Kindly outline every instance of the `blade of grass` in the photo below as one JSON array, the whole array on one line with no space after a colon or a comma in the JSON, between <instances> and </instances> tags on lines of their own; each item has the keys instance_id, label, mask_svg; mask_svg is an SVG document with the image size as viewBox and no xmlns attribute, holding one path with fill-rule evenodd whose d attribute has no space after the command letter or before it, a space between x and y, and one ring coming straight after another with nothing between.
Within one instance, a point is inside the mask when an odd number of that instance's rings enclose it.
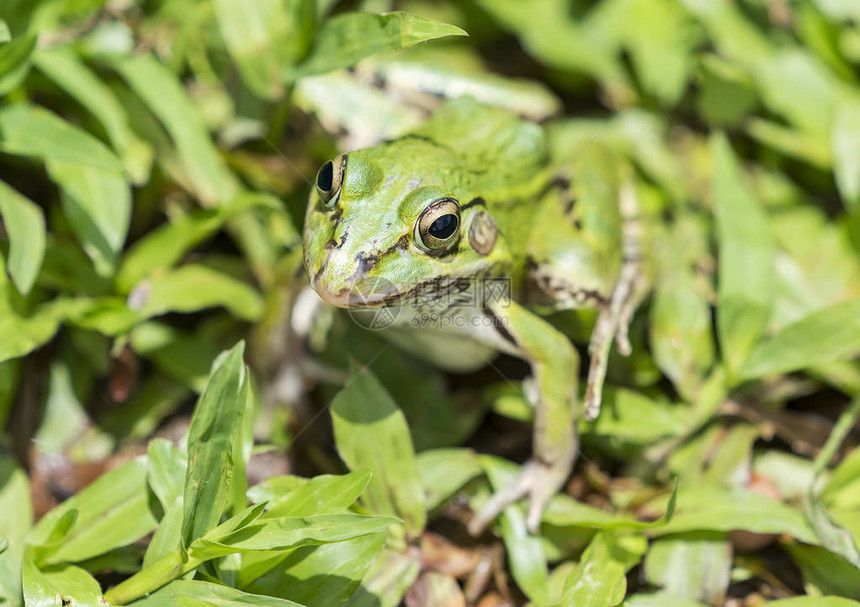
<instances>
[{"instance_id":1,"label":"blade of grass","mask_svg":"<svg viewBox=\"0 0 860 607\"><path fill-rule=\"evenodd\" d=\"M10 241L9 254L7 265L9 275L20 293L26 296L34 285L45 255L45 222L42 210L34 203L0 180L0 214Z\"/></svg>"}]
</instances>

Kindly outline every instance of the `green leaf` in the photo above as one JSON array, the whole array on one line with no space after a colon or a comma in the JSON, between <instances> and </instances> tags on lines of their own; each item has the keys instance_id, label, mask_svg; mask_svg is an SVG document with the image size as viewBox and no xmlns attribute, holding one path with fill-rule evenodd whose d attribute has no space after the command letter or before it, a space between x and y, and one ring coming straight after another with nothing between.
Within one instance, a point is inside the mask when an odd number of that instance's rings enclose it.
<instances>
[{"instance_id":1,"label":"green leaf","mask_svg":"<svg viewBox=\"0 0 860 607\"><path fill-rule=\"evenodd\" d=\"M9 41L3 41L0 45L0 97L4 96L17 87L25 80L30 68L32 54L36 46L37 38L35 34L26 34Z\"/></svg>"},{"instance_id":2,"label":"green leaf","mask_svg":"<svg viewBox=\"0 0 860 607\"><path fill-rule=\"evenodd\" d=\"M602 415L593 423L581 422L580 431L587 432L590 439L599 437L612 445L626 443L637 445L649 444L663 437L675 436L683 432L689 422L690 412L688 408L671 404L663 400L652 399L640 392L624 389L605 388L603 400L610 415Z\"/></svg>"},{"instance_id":3,"label":"green leaf","mask_svg":"<svg viewBox=\"0 0 860 607\"><path fill-rule=\"evenodd\" d=\"M585 528L635 530L640 529L657 529L671 521L674 515L677 501L678 483L675 482L667 503L665 512L660 519L653 521L640 521L627 514L614 514L580 502L562 493L554 497L549 503L542 517L542 523L560 527L581 527Z\"/></svg>"},{"instance_id":4,"label":"green leaf","mask_svg":"<svg viewBox=\"0 0 860 607\"><path fill-rule=\"evenodd\" d=\"M156 438L150 441L147 451L147 481L149 486L158 498L165 511L182 495L187 468L186 458L183 452L166 439Z\"/></svg>"},{"instance_id":5,"label":"green leaf","mask_svg":"<svg viewBox=\"0 0 860 607\"><path fill-rule=\"evenodd\" d=\"M33 514L30 496L29 480L26 474L9 455L1 455L0 460L0 510L3 514L0 518L0 535L6 543L6 549L0 553L0 604L15 606L20 604L21 590L22 558L24 551L24 539L33 522Z\"/></svg>"},{"instance_id":6,"label":"green leaf","mask_svg":"<svg viewBox=\"0 0 860 607\"><path fill-rule=\"evenodd\" d=\"M640 78L643 88L668 105L676 103L682 94L692 69L692 46L695 41L687 14L676 0L631 0L625 3L625 44L630 49L632 62Z\"/></svg>"},{"instance_id":7,"label":"green leaf","mask_svg":"<svg viewBox=\"0 0 860 607\"><path fill-rule=\"evenodd\" d=\"M112 145L120 156L133 183L142 184L148 180L153 158L153 152L150 146L139 138L131 129L127 112L121 102L109 87L89 68L79 58L70 47L55 47L48 49L40 49L34 58L38 69L52 80L89 111L102 125Z\"/></svg>"},{"instance_id":8,"label":"green leaf","mask_svg":"<svg viewBox=\"0 0 860 607\"><path fill-rule=\"evenodd\" d=\"M204 265L188 264L154 277L151 281L139 285L140 299L135 302L135 307L142 317L154 317L170 312L193 312L222 305L237 317L249 321L257 320L263 312L263 300L259 293L249 285L222 272ZM137 299L133 293L132 300Z\"/></svg>"},{"instance_id":9,"label":"green leaf","mask_svg":"<svg viewBox=\"0 0 860 607\"><path fill-rule=\"evenodd\" d=\"M754 444L761 434L761 428L751 424L739 423L724 432L720 439L718 451L710 458L708 467L703 476L703 480L706 484L719 485L729 487L736 485L738 478L744 478L749 477Z\"/></svg>"},{"instance_id":10,"label":"green leaf","mask_svg":"<svg viewBox=\"0 0 860 607\"><path fill-rule=\"evenodd\" d=\"M853 509L860 506L860 449L852 449L832 472L820 496L821 500L829 506L842 509Z\"/></svg>"},{"instance_id":11,"label":"green leaf","mask_svg":"<svg viewBox=\"0 0 860 607\"><path fill-rule=\"evenodd\" d=\"M39 277L40 285L50 289L79 295L98 296L106 295L113 292L112 285L108 279L97 274L92 262L75 242L68 240L59 241L48 232L47 237L44 262Z\"/></svg>"},{"instance_id":12,"label":"green leaf","mask_svg":"<svg viewBox=\"0 0 860 607\"><path fill-rule=\"evenodd\" d=\"M515 33L520 39L525 50L548 68L572 71L589 75L599 81L607 91L608 97L625 103L635 98L636 93L617 55L619 51L619 38L626 24L624 17L627 8L627 4L608 3L610 9L617 7L613 15L600 15L607 11L593 10L586 16L575 18L566 2L548 1L536 3L524 3L517 0L479 0L478 5L503 27Z\"/></svg>"},{"instance_id":13,"label":"green leaf","mask_svg":"<svg viewBox=\"0 0 860 607\"><path fill-rule=\"evenodd\" d=\"M100 587L97 581L88 573L82 569L71 565L55 566L40 569L31 561L25 559L23 571L23 589L25 605L37 607L64 607L68 605L79 605L83 607L97 607L104 604Z\"/></svg>"},{"instance_id":14,"label":"green leaf","mask_svg":"<svg viewBox=\"0 0 860 607\"><path fill-rule=\"evenodd\" d=\"M232 500L233 444L239 437L239 433L248 395L248 381L243 360L245 342L240 342L221 358L214 369L205 390L197 403L188 434L188 465L184 488L184 508L182 531L183 546L186 548L217 525L222 515Z\"/></svg>"},{"instance_id":15,"label":"green leaf","mask_svg":"<svg viewBox=\"0 0 860 607\"><path fill-rule=\"evenodd\" d=\"M626 607L707 607L704 603L675 596L671 594L661 592L659 593L637 593L626 598L623 604Z\"/></svg>"},{"instance_id":16,"label":"green leaf","mask_svg":"<svg viewBox=\"0 0 860 607\"><path fill-rule=\"evenodd\" d=\"M386 533L377 533L339 542L299 548L291 551L278 560L276 568L247 585L244 589L248 591L271 596L285 597L311 607L329 607L333 605L343 605L353 593L370 567L381 552L386 542Z\"/></svg>"},{"instance_id":17,"label":"green leaf","mask_svg":"<svg viewBox=\"0 0 860 607\"><path fill-rule=\"evenodd\" d=\"M60 298L37 307L33 310L27 310L18 297L9 281L5 272L0 272L0 362L24 356L49 341L55 334L63 317L74 307L72 302ZM0 266L4 265L1 253L0 255Z\"/></svg>"},{"instance_id":18,"label":"green leaf","mask_svg":"<svg viewBox=\"0 0 860 607\"><path fill-rule=\"evenodd\" d=\"M282 549L314 544L337 542L383 531L400 521L394 517L351 514L321 514L305 517L283 517L272 519L261 519L223 534L220 527L212 530L203 537L196 540L188 547L188 553L193 560L203 561L238 552Z\"/></svg>"},{"instance_id":19,"label":"green leaf","mask_svg":"<svg viewBox=\"0 0 860 607\"><path fill-rule=\"evenodd\" d=\"M547 582L548 570L547 561L540 539L527 530L525 513L521 504L513 504L504 509L499 519L499 524L513 577L527 597L537 604L548 604L549 598ZM479 459L494 489L498 491L514 482L519 471L517 466L500 458L484 456Z\"/></svg>"},{"instance_id":20,"label":"green leaf","mask_svg":"<svg viewBox=\"0 0 860 607\"><path fill-rule=\"evenodd\" d=\"M62 199L64 210L86 252L96 263L96 270L103 275L111 273L117 252L121 249L128 231L131 209L131 194L125 178L123 165L102 143L87 133L44 109L24 104L16 104L0 110L0 150L13 154L37 157L45 161L50 176L64 190Z\"/></svg>"},{"instance_id":21,"label":"green leaf","mask_svg":"<svg viewBox=\"0 0 860 607\"><path fill-rule=\"evenodd\" d=\"M858 607L859 603L855 601L844 598L832 596L817 597L805 596L792 597L794 598L770 601L766 604L770 607Z\"/></svg>"},{"instance_id":22,"label":"green leaf","mask_svg":"<svg viewBox=\"0 0 860 607\"><path fill-rule=\"evenodd\" d=\"M847 300L815 312L784 328L775 335L759 343L752 352L742 371L742 378L753 379L776 373L786 373L804 369L818 364L831 362L857 354L860 350L860 298Z\"/></svg>"},{"instance_id":23,"label":"green leaf","mask_svg":"<svg viewBox=\"0 0 860 607\"><path fill-rule=\"evenodd\" d=\"M54 455L61 454L86 432L91 423L82 404L75 393L73 384L72 369L64 360L57 358L52 361L48 371L47 392L42 421L33 439L39 444L40 453Z\"/></svg>"},{"instance_id":24,"label":"green leaf","mask_svg":"<svg viewBox=\"0 0 860 607\"><path fill-rule=\"evenodd\" d=\"M832 143L835 175L842 199L846 207L860 208L860 102L855 101L851 103L845 103L837 114L833 130Z\"/></svg>"},{"instance_id":25,"label":"green leaf","mask_svg":"<svg viewBox=\"0 0 860 607\"><path fill-rule=\"evenodd\" d=\"M650 340L655 362L664 374L669 377L680 394L687 400L695 400L695 395L714 359L711 311L706 292L697 282L695 268L697 262L706 256L702 246L707 240L707 233L702 225L687 218L676 224L654 243L659 265L650 313Z\"/></svg>"},{"instance_id":26,"label":"green leaf","mask_svg":"<svg viewBox=\"0 0 860 607\"><path fill-rule=\"evenodd\" d=\"M421 570L420 558L410 551L404 553L386 549L375 561L364 577L359 588L346 605L346 607L398 607L404 595L416 580Z\"/></svg>"},{"instance_id":27,"label":"green leaf","mask_svg":"<svg viewBox=\"0 0 860 607\"><path fill-rule=\"evenodd\" d=\"M786 542L782 546L791 556L803 575L804 585L807 592L812 595L835 595L855 599L860 599L860 571L841 557L823 548L792 542Z\"/></svg>"},{"instance_id":28,"label":"green leaf","mask_svg":"<svg viewBox=\"0 0 860 607\"><path fill-rule=\"evenodd\" d=\"M618 531L604 530L595 535L576 567L568 578L563 592L562 607L610 607L620 604L626 593L626 573L639 562L647 547L647 539L638 535L626 535Z\"/></svg>"},{"instance_id":29,"label":"green leaf","mask_svg":"<svg viewBox=\"0 0 860 607\"><path fill-rule=\"evenodd\" d=\"M366 368L353 369L352 377L334 399L331 408L336 445L341 457L351 470L370 469L373 475L362 500L372 512L379 514L393 514L403 519L409 536L414 537L423 531L426 521L423 496L410 435L404 416L386 390Z\"/></svg>"},{"instance_id":30,"label":"green leaf","mask_svg":"<svg viewBox=\"0 0 860 607\"><path fill-rule=\"evenodd\" d=\"M251 489L250 494L254 497L254 501L268 500L266 519L284 516L308 516L313 514L330 512L344 509L352 505L364 491L370 482L372 474L369 470L357 470L345 475L320 475L308 480L301 486L284 495L265 491L267 487L275 485L280 477L273 477Z\"/></svg>"},{"instance_id":31,"label":"green leaf","mask_svg":"<svg viewBox=\"0 0 860 607\"><path fill-rule=\"evenodd\" d=\"M16 393L20 376L20 366L17 362L11 361L0 363L0 425L5 425L9 415Z\"/></svg>"},{"instance_id":32,"label":"green leaf","mask_svg":"<svg viewBox=\"0 0 860 607\"><path fill-rule=\"evenodd\" d=\"M230 55L236 63L244 81L255 94L266 99L280 98L284 92L283 76L287 69L306 54L312 40L315 22L315 3L309 0L254 0L238 3L227 0L217 0L213 3L219 28Z\"/></svg>"},{"instance_id":33,"label":"green leaf","mask_svg":"<svg viewBox=\"0 0 860 607\"><path fill-rule=\"evenodd\" d=\"M198 393L202 393L205 388L213 363L222 349L230 345L231 335L219 332L215 333L204 325L193 333L178 330L167 324L150 320L135 326L130 333L132 348L139 354L149 359L166 374ZM216 325L214 329L221 329L221 325Z\"/></svg>"},{"instance_id":34,"label":"green leaf","mask_svg":"<svg viewBox=\"0 0 860 607\"><path fill-rule=\"evenodd\" d=\"M773 292L773 238L764 212L744 183L740 169L725 135L719 134L711 137L710 148L714 158L713 191L719 248L719 273L717 325L721 347L730 375L739 372L751 349L762 334L769 316Z\"/></svg>"},{"instance_id":35,"label":"green leaf","mask_svg":"<svg viewBox=\"0 0 860 607\"><path fill-rule=\"evenodd\" d=\"M0 149L8 153L35 157L56 162L90 167L107 171L123 172L124 168L122 164L105 145L84 131L42 108L26 104L16 104L0 109Z\"/></svg>"},{"instance_id":36,"label":"green leaf","mask_svg":"<svg viewBox=\"0 0 860 607\"><path fill-rule=\"evenodd\" d=\"M657 535L694 531L723 531L742 530L758 533L788 534L801 541L814 544L818 543L816 536L800 512L783 503L769 497L746 490L738 489L722 489L705 485L691 490L682 491L677 498L677 511L669 522L654 529L650 534Z\"/></svg>"},{"instance_id":37,"label":"green leaf","mask_svg":"<svg viewBox=\"0 0 860 607\"><path fill-rule=\"evenodd\" d=\"M135 607L175 607L182 604L188 604L185 599L194 599L195 604L220 607L245 607L249 606L266 607L303 607L297 603L272 596L261 596L250 594L219 584L194 580L176 580L157 591L135 602Z\"/></svg>"},{"instance_id":38,"label":"green leaf","mask_svg":"<svg viewBox=\"0 0 860 607\"><path fill-rule=\"evenodd\" d=\"M711 605L723 604L729 584L732 565L732 548L724 534L705 532L697 532L675 535L655 541L651 546L644 561L644 568L647 581L652 585L660 587L668 594L675 596L698 600ZM679 567L679 563L685 564Z\"/></svg>"},{"instance_id":39,"label":"green leaf","mask_svg":"<svg viewBox=\"0 0 860 607\"><path fill-rule=\"evenodd\" d=\"M240 195L237 199L221 207L214 209L192 212L153 230L134 244L124 257L116 278L116 284L121 292L127 293L142 279L157 270L168 267L178 262L195 246L216 234L228 220L246 211L262 206L270 207L280 205L275 198L260 195Z\"/></svg>"},{"instance_id":40,"label":"green leaf","mask_svg":"<svg viewBox=\"0 0 860 607\"><path fill-rule=\"evenodd\" d=\"M451 449L437 449L421 452L416 457L416 464L421 483L425 496L425 507L427 511L433 510L451 497L470 480L482 474L483 470L475 453L468 449Z\"/></svg>"},{"instance_id":41,"label":"green leaf","mask_svg":"<svg viewBox=\"0 0 860 607\"><path fill-rule=\"evenodd\" d=\"M701 70L699 77L700 91L697 101L698 111L709 124L717 126L724 125L737 125L756 107L757 97L752 82L748 75L738 66L715 55L705 55L700 58Z\"/></svg>"},{"instance_id":42,"label":"green leaf","mask_svg":"<svg viewBox=\"0 0 860 607\"><path fill-rule=\"evenodd\" d=\"M113 273L117 255L122 248L128 232L131 212L131 194L126 180L119 172L107 171L91 166L48 159L47 166L49 175L63 190L62 203L65 214L76 233L85 252L94 261L97 273L104 276Z\"/></svg>"},{"instance_id":43,"label":"green leaf","mask_svg":"<svg viewBox=\"0 0 860 607\"><path fill-rule=\"evenodd\" d=\"M181 534L183 515L183 501L180 495L166 510L159 523L159 525L152 537L146 550L142 564L142 571L152 567L158 562L172 554L178 554L181 550Z\"/></svg>"},{"instance_id":44,"label":"green leaf","mask_svg":"<svg viewBox=\"0 0 860 607\"><path fill-rule=\"evenodd\" d=\"M25 296L30 292L42 265L45 253L45 222L42 210L34 203L0 180L0 214L10 241L9 257L7 264L9 275L20 293Z\"/></svg>"},{"instance_id":45,"label":"green leaf","mask_svg":"<svg viewBox=\"0 0 860 607\"><path fill-rule=\"evenodd\" d=\"M825 548L837 554L860 570L860 552L850 532L833 521L819 498L819 484L826 468L842 443L854 427L860 412L860 397L857 397L854 401L842 414L830 434L827 441L815 459L813 480L804 499L804 509L807 519Z\"/></svg>"},{"instance_id":46,"label":"green leaf","mask_svg":"<svg viewBox=\"0 0 860 607\"><path fill-rule=\"evenodd\" d=\"M151 532L157 525L150 511L146 480L147 466L142 461L133 460L99 477L96 481L52 510L41 519L28 538L28 544L47 544L56 526L63 518L76 511L78 518L59 543L50 543L50 550L44 551L39 564L53 564L82 561L136 541Z\"/></svg>"},{"instance_id":47,"label":"green leaf","mask_svg":"<svg viewBox=\"0 0 860 607\"><path fill-rule=\"evenodd\" d=\"M238 186L210 138L199 112L191 102L178 79L166 65L149 55L137 55L133 57L118 57L112 60L112 64L135 92L164 125L175 145L191 188L205 206L213 206L233 198L237 192Z\"/></svg>"},{"instance_id":48,"label":"green leaf","mask_svg":"<svg viewBox=\"0 0 860 607\"><path fill-rule=\"evenodd\" d=\"M248 496L254 503L267 502L267 509L264 518L273 518L285 516L306 516L341 512L354 503L366 487L371 477L370 470L361 470L340 476L322 475L309 479L288 475L271 478L249 489ZM238 577L239 586L244 586L277 566L277 571L272 575L279 579L284 575L279 565L287 556L284 552L260 553L244 555ZM314 561L322 556L313 551Z\"/></svg>"},{"instance_id":49,"label":"green leaf","mask_svg":"<svg viewBox=\"0 0 860 607\"><path fill-rule=\"evenodd\" d=\"M297 67L287 70L286 77L290 81L307 76L325 73L353 65L362 59L403 49L428 40L449 36L467 36L466 32L455 26L403 12L380 14L357 12L339 14L327 20L316 34L313 48L307 59Z\"/></svg>"}]
</instances>

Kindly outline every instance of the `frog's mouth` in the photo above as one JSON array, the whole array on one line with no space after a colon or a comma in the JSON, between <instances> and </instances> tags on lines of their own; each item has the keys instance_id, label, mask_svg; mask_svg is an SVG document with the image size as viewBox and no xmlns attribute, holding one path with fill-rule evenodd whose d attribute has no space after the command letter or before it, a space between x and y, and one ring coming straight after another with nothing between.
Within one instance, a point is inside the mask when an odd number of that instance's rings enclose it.
<instances>
[{"instance_id":1,"label":"frog's mouth","mask_svg":"<svg viewBox=\"0 0 860 607\"><path fill-rule=\"evenodd\" d=\"M358 286L346 287L334 292L326 288L316 280L312 280L311 285L315 292L326 302L336 307L355 309L379 307L396 304L401 299L403 294L391 285L391 288L379 291L369 291Z\"/></svg>"}]
</instances>

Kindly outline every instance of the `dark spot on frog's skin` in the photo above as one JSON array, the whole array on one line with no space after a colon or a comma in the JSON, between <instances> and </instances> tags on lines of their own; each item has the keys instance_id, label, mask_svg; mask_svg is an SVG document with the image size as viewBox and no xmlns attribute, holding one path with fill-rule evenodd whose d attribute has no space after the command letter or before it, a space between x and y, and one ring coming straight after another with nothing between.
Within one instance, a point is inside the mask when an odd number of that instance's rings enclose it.
<instances>
[{"instance_id":1,"label":"dark spot on frog's skin","mask_svg":"<svg viewBox=\"0 0 860 607\"><path fill-rule=\"evenodd\" d=\"M380 258L380 251L370 253L358 253L355 258L358 265L355 273L358 277L366 274L376 266Z\"/></svg>"},{"instance_id":2,"label":"dark spot on frog's skin","mask_svg":"<svg viewBox=\"0 0 860 607\"><path fill-rule=\"evenodd\" d=\"M464 205L461 206L461 211L468 209L474 206L479 206L486 207L486 201L481 197L476 197Z\"/></svg>"},{"instance_id":3,"label":"dark spot on frog's skin","mask_svg":"<svg viewBox=\"0 0 860 607\"><path fill-rule=\"evenodd\" d=\"M571 185L570 180L562 176L556 176L545 185L536 198L541 198L553 189L558 188L566 192L570 189Z\"/></svg>"},{"instance_id":4,"label":"dark spot on frog's skin","mask_svg":"<svg viewBox=\"0 0 860 607\"><path fill-rule=\"evenodd\" d=\"M327 267L329 258L327 255L319 269L314 276L313 282L317 282L320 278L324 272Z\"/></svg>"},{"instance_id":5,"label":"dark spot on frog's skin","mask_svg":"<svg viewBox=\"0 0 860 607\"><path fill-rule=\"evenodd\" d=\"M387 249L383 251L379 250L369 253L360 252L355 256L355 260L358 265L353 275L355 277L360 277L368 273L378 264L381 259L394 252L400 249L406 250L409 245L409 234L403 234L396 242Z\"/></svg>"},{"instance_id":6,"label":"dark spot on frog's skin","mask_svg":"<svg viewBox=\"0 0 860 607\"><path fill-rule=\"evenodd\" d=\"M520 347L520 345L509 331L505 328L505 324L500 317L493 313L490 307L484 306L482 312L493 320L492 325L500 336L507 341L517 347Z\"/></svg>"},{"instance_id":7,"label":"dark spot on frog's skin","mask_svg":"<svg viewBox=\"0 0 860 607\"><path fill-rule=\"evenodd\" d=\"M338 242L333 239L329 239L325 244L325 249L330 250L335 248L339 248L343 247L345 243L348 236L349 231L350 230L346 229L340 238Z\"/></svg>"},{"instance_id":8,"label":"dark spot on frog's skin","mask_svg":"<svg viewBox=\"0 0 860 607\"><path fill-rule=\"evenodd\" d=\"M388 221L385 225L385 229L390 229L390 228L392 224L389 222Z\"/></svg>"},{"instance_id":9,"label":"dark spot on frog's skin","mask_svg":"<svg viewBox=\"0 0 860 607\"><path fill-rule=\"evenodd\" d=\"M403 234L396 242L385 250L380 252L379 255L380 258L384 257L390 254L399 249L407 249L409 242L409 237L407 234Z\"/></svg>"},{"instance_id":10,"label":"dark spot on frog's skin","mask_svg":"<svg viewBox=\"0 0 860 607\"><path fill-rule=\"evenodd\" d=\"M579 287L562 278L541 271L541 267L549 266L548 262L541 263L529 257L526 264L527 274L527 280L533 293L542 295L547 299L539 303L548 304L561 300L561 295L567 295L579 306L586 307L590 306L603 307L608 305L608 298L597 290Z\"/></svg>"},{"instance_id":11,"label":"dark spot on frog's skin","mask_svg":"<svg viewBox=\"0 0 860 607\"><path fill-rule=\"evenodd\" d=\"M335 211L335 212L330 215L329 218L333 223L337 223L341 218L343 213L343 209L342 207L338 207Z\"/></svg>"}]
</instances>

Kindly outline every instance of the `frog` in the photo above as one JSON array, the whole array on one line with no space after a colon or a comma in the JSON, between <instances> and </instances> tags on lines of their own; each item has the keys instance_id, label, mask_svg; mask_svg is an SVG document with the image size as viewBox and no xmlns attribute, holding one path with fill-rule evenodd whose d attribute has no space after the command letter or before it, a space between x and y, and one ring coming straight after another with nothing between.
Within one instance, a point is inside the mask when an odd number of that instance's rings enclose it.
<instances>
[{"instance_id":1,"label":"frog","mask_svg":"<svg viewBox=\"0 0 860 607\"><path fill-rule=\"evenodd\" d=\"M628 326L649 288L632 171L609 149L596 144L565 163L551 157L546 128L500 108L486 106L466 96L445 102L429 119L406 134L329 159L320 168L306 208L303 244L304 265L313 291L326 303L358 313L385 310L390 323L379 329L390 341L441 368L457 373L478 369L501 352L524 360L530 368L525 394L534 407L533 453L511 484L498 489L469 521L468 530L479 535L505 508L525 497L527 527L537 531L544 509L572 473L579 450L578 432L580 355L570 339L545 318L549 312L595 308L596 316L588 348L589 362L581 414L588 422L598 417L612 342L623 355L631 353Z\"/></svg>"}]
</instances>

